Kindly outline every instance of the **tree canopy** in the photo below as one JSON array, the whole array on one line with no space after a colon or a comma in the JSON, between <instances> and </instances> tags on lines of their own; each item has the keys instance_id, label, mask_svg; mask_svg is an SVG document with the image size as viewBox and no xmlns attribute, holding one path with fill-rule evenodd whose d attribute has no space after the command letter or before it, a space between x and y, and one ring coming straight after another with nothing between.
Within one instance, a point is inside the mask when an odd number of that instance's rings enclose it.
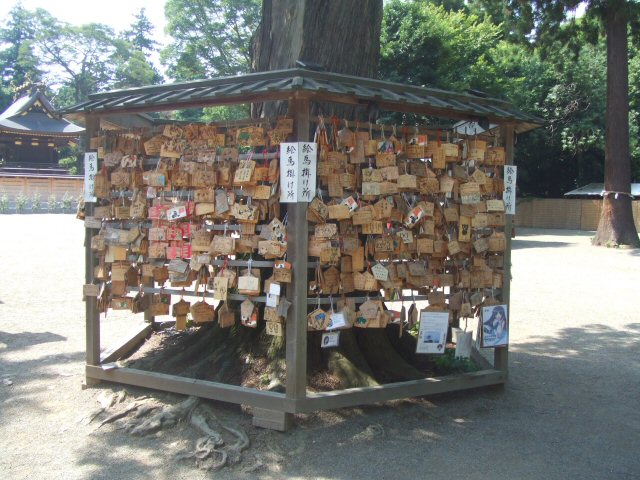
<instances>
[{"instance_id":1,"label":"tree canopy","mask_svg":"<svg viewBox=\"0 0 640 480\"><path fill-rule=\"evenodd\" d=\"M384 3L378 76L383 79L459 91L472 90L511 100L516 107L547 119L545 127L518 138L516 152L520 168L519 185L522 195L558 196L579 185L602 181L605 170L607 91L607 14L618 9L629 26L628 95L630 141L628 158L632 181L640 181L640 53L636 35L640 30L640 3L622 0L563 0L522 2L518 0L390 0ZM245 73L251 70L251 41L260 23L261 0L168 0L165 6L170 43L160 49L153 39L153 27L143 8L132 18L130 27L119 33L100 23L73 26L57 20L44 10L29 11L18 4L0 26L0 108L7 105L16 89L26 82L47 82L59 107L81 100L93 91L158 83L165 80L150 59L158 53L168 79L187 80ZM248 113L246 108L187 111L182 117L194 119L230 118ZM433 123L437 120L410 118L409 122Z\"/></svg>"}]
</instances>

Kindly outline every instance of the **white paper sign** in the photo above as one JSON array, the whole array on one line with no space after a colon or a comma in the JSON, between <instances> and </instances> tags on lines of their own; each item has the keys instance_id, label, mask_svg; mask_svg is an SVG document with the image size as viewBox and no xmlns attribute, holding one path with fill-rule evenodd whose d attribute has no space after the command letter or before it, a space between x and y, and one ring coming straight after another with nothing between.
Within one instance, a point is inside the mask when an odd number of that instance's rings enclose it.
<instances>
[{"instance_id":1,"label":"white paper sign","mask_svg":"<svg viewBox=\"0 0 640 480\"><path fill-rule=\"evenodd\" d=\"M186 217L187 213L186 206L182 205L181 206L177 206L169 209L167 212L167 219L171 221Z\"/></svg>"},{"instance_id":2,"label":"white paper sign","mask_svg":"<svg viewBox=\"0 0 640 480\"><path fill-rule=\"evenodd\" d=\"M297 142L293 143L284 143L280 144L280 203L310 202L315 197L316 189L317 151L317 144L313 142Z\"/></svg>"},{"instance_id":3,"label":"white paper sign","mask_svg":"<svg viewBox=\"0 0 640 480\"><path fill-rule=\"evenodd\" d=\"M472 336L472 332L466 332L460 331L457 335L455 353L455 357L465 358L469 358L471 356Z\"/></svg>"},{"instance_id":4,"label":"white paper sign","mask_svg":"<svg viewBox=\"0 0 640 480\"><path fill-rule=\"evenodd\" d=\"M416 353L441 354L445 354L445 346L449 315L449 312L442 312L424 311L420 313L420 322Z\"/></svg>"},{"instance_id":5,"label":"white paper sign","mask_svg":"<svg viewBox=\"0 0 640 480\"><path fill-rule=\"evenodd\" d=\"M94 180L98 170L98 160L96 152L86 152L84 155L84 202L95 202L96 200L94 193Z\"/></svg>"},{"instance_id":6,"label":"white paper sign","mask_svg":"<svg viewBox=\"0 0 640 480\"><path fill-rule=\"evenodd\" d=\"M505 207L505 213L511 215L515 215L516 205L516 185L517 167L512 165L504 165L504 188L503 199Z\"/></svg>"},{"instance_id":7,"label":"white paper sign","mask_svg":"<svg viewBox=\"0 0 640 480\"><path fill-rule=\"evenodd\" d=\"M273 295L278 296L281 294L281 285L277 283L273 282L270 285L269 291L268 293Z\"/></svg>"},{"instance_id":8,"label":"white paper sign","mask_svg":"<svg viewBox=\"0 0 640 480\"><path fill-rule=\"evenodd\" d=\"M347 326L346 319L344 313L340 312L332 312L330 315L330 319L329 324L326 329L330 330L340 328Z\"/></svg>"},{"instance_id":9,"label":"white paper sign","mask_svg":"<svg viewBox=\"0 0 640 480\"><path fill-rule=\"evenodd\" d=\"M322 334L321 348L325 348L336 347L339 345L339 341L340 331L334 332L327 332Z\"/></svg>"},{"instance_id":10,"label":"white paper sign","mask_svg":"<svg viewBox=\"0 0 640 480\"><path fill-rule=\"evenodd\" d=\"M266 306L268 307L272 307L274 308L278 306L279 295L271 294L273 293L268 293L266 297Z\"/></svg>"}]
</instances>

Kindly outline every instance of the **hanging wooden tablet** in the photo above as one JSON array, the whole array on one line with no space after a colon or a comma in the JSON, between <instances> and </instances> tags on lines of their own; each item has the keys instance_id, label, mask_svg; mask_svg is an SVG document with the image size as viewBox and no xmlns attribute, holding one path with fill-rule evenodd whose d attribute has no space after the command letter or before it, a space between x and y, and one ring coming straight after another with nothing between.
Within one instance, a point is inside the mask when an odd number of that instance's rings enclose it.
<instances>
[{"instance_id":1,"label":"hanging wooden tablet","mask_svg":"<svg viewBox=\"0 0 640 480\"><path fill-rule=\"evenodd\" d=\"M190 308L190 312L193 319L196 324L206 323L214 321L215 317L215 308L213 305L209 304L203 300L194 303Z\"/></svg>"},{"instance_id":2,"label":"hanging wooden tablet","mask_svg":"<svg viewBox=\"0 0 640 480\"><path fill-rule=\"evenodd\" d=\"M487 215L488 221L488 226L491 227L503 227L505 224L505 214L501 212L494 212Z\"/></svg>"},{"instance_id":3,"label":"hanging wooden tablet","mask_svg":"<svg viewBox=\"0 0 640 480\"><path fill-rule=\"evenodd\" d=\"M468 182L460 185L460 199L462 204L472 204L479 203L481 199L481 195L480 188L479 184L475 182Z\"/></svg>"},{"instance_id":4,"label":"hanging wooden tablet","mask_svg":"<svg viewBox=\"0 0 640 480\"><path fill-rule=\"evenodd\" d=\"M471 223L473 228L484 228L488 226L488 215L485 213L476 213L471 219Z\"/></svg>"},{"instance_id":5,"label":"hanging wooden tablet","mask_svg":"<svg viewBox=\"0 0 640 480\"><path fill-rule=\"evenodd\" d=\"M276 281L284 283L291 283L292 279L292 273L291 264L283 260L274 262L274 269L273 274Z\"/></svg>"},{"instance_id":6,"label":"hanging wooden tablet","mask_svg":"<svg viewBox=\"0 0 640 480\"><path fill-rule=\"evenodd\" d=\"M214 235L208 249L208 253L215 256L220 255L231 255L235 253L236 249L236 240L234 237L222 235Z\"/></svg>"},{"instance_id":7,"label":"hanging wooden tablet","mask_svg":"<svg viewBox=\"0 0 640 480\"><path fill-rule=\"evenodd\" d=\"M218 323L221 328L228 328L234 326L236 321L235 314L233 310L229 309L228 302L224 302L220 307L217 313L218 315Z\"/></svg>"},{"instance_id":8,"label":"hanging wooden tablet","mask_svg":"<svg viewBox=\"0 0 640 480\"><path fill-rule=\"evenodd\" d=\"M503 200L499 200L496 199L492 200L487 200L486 203L487 212L504 212L505 209Z\"/></svg>"},{"instance_id":9,"label":"hanging wooden tablet","mask_svg":"<svg viewBox=\"0 0 640 480\"><path fill-rule=\"evenodd\" d=\"M243 270L241 276L238 277L238 293L252 296L260 294L260 286L259 269L253 269L250 271L247 269Z\"/></svg>"},{"instance_id":10,"label":"hanging wooden tablet","mask_svg":"<svg viewBox=\"0 0 640 480\"><path fill-rule=\"evenodd\" d=\"M501 252L506 250L506 237L504 233L500 232L493 232L488 239L488 251L493 252Z\"/></svg>"},{"instance_id":11,"label":"hanging wooden tablet","mask_svg":"<svg viewBox=\"0 0 640 480\"><path fill-rule=\"evenodd\" d=\"M110 300L109 307L114 310L132 310L133 306L133 297L115 297Z\"/></svg>"},{"instance_id":12,"label":"hanging wooden tablet","mask_svg":"<svg viewBox=\"0 0 640 480\"><path fill-rule=\"evenodd\" d=\"M454 207L446 207L444 210L444 217L446 222L449 223L457 223L459 219L458 211L458 207L452 206Z\"/></svg>"},{"instance_id":13,"label":"hanging wooden tablet","mask_svg":"<svg viewBox=\"0 0 640 480\"><path fill-rule=\"evenodd\" d=\"M505 160L506 156L504 147L490 147L486 149L485 160L485 164L495 166L501 166L505 164Z\"/></svg>"},{"instance_id":14,"label":"hanging wooden tablet","mask_svg":"<svg viewBox=\"0 0 640 480\"><path fill-rule=\"evenodd\" d=\"M389 277L389 271L382 264L378 263L372 267L371 270L373 275L376 280L383 281L388 281Z\"/></svg>"},{"instance_id":15,"label":"hanging wooden tablet","mask_svg":"<svg viewBox=\"0 0 640 480\"><path fill-rule=\"evenodd\" d=\"M372 221L362 225L362 233L368 235L382 235L384 230L383 229L383 223L380 221Z\"/></svg>"},{"instance_id":16,"label":"hanging wooden tablet","mask_svg":"<svg viewBox=\"0 0 640 480\"><path fill-rule=\"evenodd\" d=\"M488 242L486 238L480 238L476 240L473 243L474 250L478 253L480 253L484 252L488 250L489 246Z\"/></svg>"},{"instance_id":17,"label":"hanging wooden tablet","mask_svg":"<svg viewBox=\"0 0 640 480\"><path fill-rule=\"evenodd\" d=\"M150 314L153 316L168 315L170 309L171 295L167 294L154 294L151 300L150 310Z\"/></svg>"},{"instance_id":18,"label":"hanging wooden tablet","mask_svg":"<svg viewBox=\"0 0 640 480\"><path fill-rule=\"evenodd\" d=\"M362 273L357 271L353 273L354 286L356 290L367 291L375 291L379 290L379 286L377 281L371 273L367 272Z\"/></svg>"},{"instance_id":19,"label":"hanging wooden tablet","mask_svg":"<svg viewBox=\"0 0 640 480\"><path fill-rule=\"evenodd\" d=\"M320 308L318 308L313 311L307 315L308 330L315 331L327 329L326 328L329 322L329 315L325 311Z\"/></svg>"},{"instance_id":20,"label":"hanging wooden tablet","mask_svg":"<svg viewBox=\"0 0 640 480\"><path fill-rule=\"evenodd\" d=\"M471 239L471 234L472 230L471 225L471 218L464 216L460 216L458 224L458 242L469 242Z\"/></svg>"},{"instance_id":21,"label":"hanging wooden tablet","mask_svg":"<svg viewBox=\"0 0 640 480\"><path fill-rule=\"evenodd\" d=\"M281 337L284 336L284 331L283 326L281 323L277 322L271 322L267 321L266 323L265 321L265 333L268 335Z\"/></svg>"},{"instance_id":22,"label":"hanging wooden tablet","mask_svg":"<svg viewBox=\"0 0 640 480\"><path fill-rule=\"evenodd\" d=\"M406 146L405 151L407 158L414 159L425 158L425 147L422 145L414 144L410 144Z\"/></svg>"},{"instance_id":23,"label":"hanging wooden tablet","mask_svg":"<svg viewBox=\"0 0 640 480\"><path fill-rule=\"evenodd\" d=\"M240 311L241 325L252 328L256 328L258 319L257 316L257 309L254 303L249 299L245 299L240 306Z\"/></svg>"}]
</instances>

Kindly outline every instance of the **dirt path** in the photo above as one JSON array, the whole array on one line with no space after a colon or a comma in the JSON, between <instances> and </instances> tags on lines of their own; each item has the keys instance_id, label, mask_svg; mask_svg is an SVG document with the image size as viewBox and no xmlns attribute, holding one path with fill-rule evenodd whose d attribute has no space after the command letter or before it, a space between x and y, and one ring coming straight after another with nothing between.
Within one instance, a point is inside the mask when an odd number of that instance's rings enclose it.
<instances>
[{"instance_id":1,"label":"dirt path","mask_svg":"<svg viewBox=\"0 0 640 480\"><path fill-rule=\"evenodd\" d=\"M173 454L196 436L182 426L151 438L133 439L110 426L84 425L77 421L97 406L96 397L119 386L80 390L84 360L84 303L80 300L84 273L83 224L69 215L1 215L0 220L0 444L0 479L74 479L325 478L329 479L414 478L485 479L628 479L640 477L640 458L637 453L640 425L640 316L636 307L640 274L640 252L589 247L590 233L546 230L522 230L514 243L511 326L510 381L503 391L489 390L301 416L295 429L285 434L250 428L250 417L232 406L216 406L219 416L245 425L254 443L241 466L211 474L173 460ZM109 314L102 332L107 346L131 325L131 318ZM257 467L252 473L242 472L248 465Z\"/></svg>"}]
</instances>

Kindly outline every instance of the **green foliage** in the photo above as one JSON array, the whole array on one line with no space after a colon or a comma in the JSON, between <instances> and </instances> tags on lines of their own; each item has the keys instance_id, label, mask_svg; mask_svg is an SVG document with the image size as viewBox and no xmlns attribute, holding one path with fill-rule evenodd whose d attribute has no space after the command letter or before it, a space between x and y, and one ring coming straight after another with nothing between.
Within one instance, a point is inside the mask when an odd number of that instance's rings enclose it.
<instances>
[{"instance_id":1,"label":"green foliage","mask_svg":"<svg viewBox=\"0 0 640 480\"><path fill-rule=\"evenodd\" d=\"M181 80L240 74L248 72L250 67L250 39L259 22L261 1L257 0L168 0L165 6L165 15L167 19L167 30L171 32L174 41L161 52L161 59L168 67L168 73L171 77Z\"/></svg>"},{"instance_id":2,"label":"green foliage","mask_svg":"<svg viewBox=\"0 0 640 480\"><path fill-rule=\"evenodd\" d=\"M12 8L6 21L0 28L0 84L2 88L2 95L0 99L0 111L4 109L10 102L11 98L6 98L12 89L20 86L29 81L38 82L41 77L41 73L37 67L37 59L30 48L30 42L36 34L36 28L32 13L19 4Z\"/></svg>"},{"instance_id":3,"label":"green foliage","mask_svg":"<svg viewBox=\"0 0 640 480\"><path fill-rule=\"evenodd\" d=\"M77 156L69 156L60 159L58 163L59 166L68 169L69 173L73 175L79 174L81 167L79 164L80 162Z\"/></svg>"},{"instance_id":4,"label":"green foliage","mask_svg":"<svg viewBox=\"0 0 640 480\"><path fill-rule=\"evenodd\" d=\"M135 87L156 84L162 80L162 77L155 67L150 63L141 50L136 50L131 48L132 46L125 43L113 59L116 59L115 68L112 86L116 88Z\"/></svg>"},{"instance_id":5,"label":"green foliage","mask_svg":"<svg viewBox=\"0 0 640 480\"><path fill-rule=\"evenodd\" d=\"M74 208L74 198L67 190L63 196L61 203L64 210L66 211L71 209Z\"/></svg>"},{"instance_id":6,"label":"green foliage","mask_svg":"<svg viewBox=\"0 0 640 480\"><path fill-rule=\"evenodd\" d=\"M442 355L435 356L435 369L436 375L442 375L458 373L474 372L479 370L472 360L467 358L455 357L455 349L446 349L445 353Z\"/></svg>"},{"instance_id":7,"label":"green foliage","mask_svg":"<svg viewBox=\"0 0 640 480\"><path fill-rule=\"evenodd\" d=\"M461 11L447 11L443 6L437 6L427 2L391 0L385 6L382 28L380 74L385 79L430 87L439 87L451 90L463 90L477 87L470 73L470 66L489 53L500 37L500 29L487 20L483 21L473 15L468 15Z\"/></svg>"},{"instance_id":8,"label":"green foliage","mask_svg":"<svg viewBox=\"0 0 640 480\"><path fill-rule=\"evenodd\" d=\"M2 192L1 194L0 192L0 213L6 213L8 210L9 205L9 201L8 196L6 192Z\"/></svg>"},{"instance_id":9,"label":"green foliage","mask_svg":"<svg viewBox=\"0 0 640 480\"><path fill-rule=\"evenodd\" d=\"M597 35L593 39L594 19L586 18L571 24L565 23L557 27L567 29L563 36L573 35L572 42L548 41L544 49L527 42L523 31L531 32L532 12L518 10L520 17L512 19L503 1L468 1L464 9L451 11L432 2L391 0L385 4L381 51L380 75L384 79L451 90L478 89L494 97L509 99L517 108L544 118L547 122L543 128L518 137L515 155L520 167L518 181L520 195L560 197L567 191L585 183L602 182L604 171L604 144L606 96L606 45ZM640 129L640 60L637 48L632 43L630 64L630 98L631 158L633 178L640 179L640 150L638 136ZM442 120L416 119L421 122L442 124Z\"/></svg>"},{"instance_id":10,"label":"green foliage","mask_svg":"<svg viewBox=\"0 0 640 480\"><path fill-rule=\"evenodd\" d=\"M42 207L42 197L39 191L33 192L31 204L33 213L34 212L39 211Z\"/></svg>"},{"instance_id":11,"label":"green foliage","mask_svg":"<svg viewBox=\"0 0 640 480\"><path fill-rule=\"evenodd\" d=\"M15 204L17 213L24 213L25 210L27 205L28 199L24 192L22 190L15 198Z\"/></svg>"},{"instance_id":12,"label":"green foliage","mask_svg":"<svg viewBox=\"0 0 640 480\"><path fill-rule=\"evenodd\" d=\"M207 107L203 109L202 121L209 122L215 122L236 120L240 120L250 118L250 105L231 105L227 106Z\"/></svg>"},{"instance_id":13,"label":"green foliage","mask_svg":"<svg viewBox=\"0 0 640 480\"><path fill-rule=\"evenodd\" d=\"M146 15L146 10L143 6L134 16L134 20L129 29L122 32L121 37L132 45L136 49L144 54L149 54L156 51L158 43L152 39L154 27Z\"/></svg>"},{"instance_id":14,"label":"green foliage","mask_svg":"<svg viewBox=\"0 0 640 480\"><path fill-rule=\"evenodd\" d=\"M146 85L161 82L163 78L146 56L155 50L155 42L149 37L153 28L142 10L135 17L130 29L117 35L112 28L104 24L94 23L77 26L60 21L43 9L30 11L18 6L13 9L8 20L0 29L0 45L7 47L0 51L0 60L3 88L15 88L27 81L45 80L49 87L55 90L54 100L59 107L85 100L89 93L106 89Z\"/></svg>"},{"instance_id":15,"label":"green foliage","mask_svg":"<svg viewBox=\"0 0 640 480\"><path fill-rule=\"evenodd\" d=\"M53 194L50 194L47 200L47 208L50 213L55 211L58 205L58 203L55 194L51 193Z\"/></svg>"}]
</instances>

